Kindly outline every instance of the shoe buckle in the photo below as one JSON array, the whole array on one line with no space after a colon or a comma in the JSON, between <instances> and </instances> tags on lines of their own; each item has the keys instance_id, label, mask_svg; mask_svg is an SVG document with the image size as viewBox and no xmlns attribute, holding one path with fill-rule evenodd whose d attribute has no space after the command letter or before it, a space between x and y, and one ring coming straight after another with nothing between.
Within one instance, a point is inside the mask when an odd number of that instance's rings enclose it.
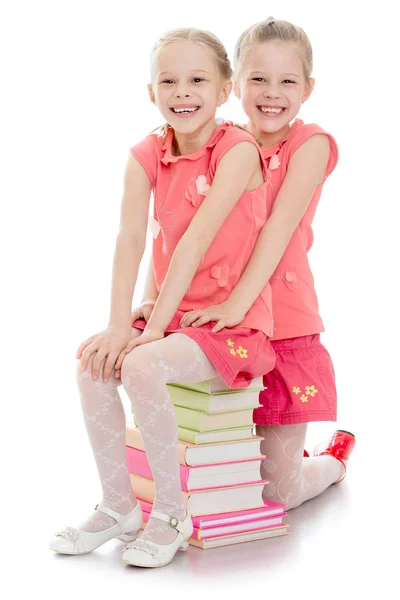
<instances>
[{"instance_id":1,"label":"shoe buckle","mask_svg":"<svg viewBox=\"0 0 400 600\"><path fill-rule=\"evenodd\" d=\"M179 522L179 520L175 517L171 516L168 522L171 527L177 529Z\"/></svg>"}]
</instances>

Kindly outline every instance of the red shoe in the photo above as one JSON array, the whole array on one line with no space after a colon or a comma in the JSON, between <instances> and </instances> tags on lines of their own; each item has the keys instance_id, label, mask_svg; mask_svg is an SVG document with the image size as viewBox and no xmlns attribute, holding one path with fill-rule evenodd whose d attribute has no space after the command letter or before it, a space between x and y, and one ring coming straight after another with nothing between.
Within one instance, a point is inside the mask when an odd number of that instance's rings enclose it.
<instances>
[{"instance_id":1,"label":"red shoe","mask_svg":"<svg viewBox=\"0 0 400 600\"><path fill-rule=\"evenodd\" d=\"M328 441L320 444L313 450L313 456L330 455L337 459L343 464L345 471L343 477L335 483L340 483L346 477L346 462L350 457L355 445L355 435L345 430L337 430Z\"/></svg>"},{"instance_id":2,"label":"red shoe","mask_svg":"<svg viewBox=\"0 0 400 600\"><path fill-rule=\"evenodd\" d=\"M308 451L304 449L303 456L304 457L309 457L309 455Z\"/></svg>"}]
</instances>

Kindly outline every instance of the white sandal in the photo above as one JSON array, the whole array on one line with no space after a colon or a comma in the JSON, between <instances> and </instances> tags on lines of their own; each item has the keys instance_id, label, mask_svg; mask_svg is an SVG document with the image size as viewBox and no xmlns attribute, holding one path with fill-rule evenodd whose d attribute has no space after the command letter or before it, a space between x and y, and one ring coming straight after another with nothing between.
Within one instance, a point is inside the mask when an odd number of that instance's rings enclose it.
<instances>
[{"instance_id":1,"label":"white sandal","mask_svg":"<svg viewBox=\"0 0 400 600\"><path fill-rule=\"evenodd\" d=\"M132 542L139 535L143 521L142 509L139 502L132 511L125 515L119 513L101 503L95 509L109 516L115 520L116 524L104 530L96 532L89 532L79 529L68 527L64 530L57 533L55 538L50 542L49 546L53 551L64 554L77 555L85 554L90 552L112 539L116 538L124 542Z\"/></svg>"},{"instance_id":2,"label":"white sandal","mask_svg":"<svg viewBox=\"0 0 400 600\"><path fill-rule=\"evenodd\" d=\"M186 550L189 544L188 541L192 534L193 530L192 520L188 509L184 521L179 521L177 518L168 516L156 510L152 511L150 517L158 519L167 523L177 531L177 538L170 544L166 545L162 545L146 540L138 539L126 547L122 557L125 563L136 566L145 567L159 567L164 566L170 563L178 550Z\"/></svg>"}]
</instances>

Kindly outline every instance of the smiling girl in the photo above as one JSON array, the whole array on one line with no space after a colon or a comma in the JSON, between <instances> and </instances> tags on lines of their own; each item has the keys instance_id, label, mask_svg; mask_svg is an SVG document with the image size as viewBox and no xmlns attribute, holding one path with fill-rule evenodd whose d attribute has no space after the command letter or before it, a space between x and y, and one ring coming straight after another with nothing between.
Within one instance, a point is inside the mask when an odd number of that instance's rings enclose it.
<instances>
[{"instance_id":1,"label":"smiling girl","mask_svg":"<svg viewBox=\"0 0 400 600\"><path fill-rule=\"evenodd\" d=\"M312 47L304 30L288 22L270 18L247 29L238 40L235 50L235 91L249 119L245 128L261 141L265 160L268 167L267 209L271 214L259 237L254 251L244 274L228 299L220 306L189 313L182 319L181 327L202 327L206 323L216 320L215 331L239 324L266 282L271 282L273 300L274 332L272 344L276 353L276 365L264 378L265 389L260 395L261 408L255 410L256 433L265 438L261 449L266 458L262 465L262 477L269 482L264 489L264 498L286 503L289 509L298 506L344 478L347 462L355 444L355 437L347 431L336 431L331 438L314 449L312 458L302 458L308 421L335 421L337 400L333 364L327 351L320 341L320 333L324 331L308 255L313 242L312 224L325 181L335 168L338 157L337 145L333 137L316 124L306 124L296 117L302 105L311 95L315 82L312 76Z\"/></svg>"},{"instance_id":2,"label":"smiling girl","mask_svg":"<svg viewBox=\"0 0 400 600\"><path fill-rule=\"evenodd\" d=\"M84 341L78 349L78 383L85 420L103 489L103 499L93 515L77 528L68 528L58 533L50 545L53 550L67 554L85 554L115 537L134 542L126 547L123 558L128 564L151 567L167 565L179 549L186 549L193 527L181 490L176 417L166 384L176 382L199 382L219 376L232 388L247 387L252 379L274 368L275 356L268 337L272 334L271 296L268 284L257 296L238 327L217 333L207 324L202 327L179 329L179 323L186 312L224 302L239 280L267 217L266 193L267 175L259 146L252 135L228 123L218 124L215 119L217 106L225 102L231 90L231 67L224 48L213 34L193 29L183 29L166 33L154 47L149 95L167 122L161 133L150 135L131 149L125 176L125 188L114 261L111 309L108 328ZM122 383L131 401L154 478L156 493L153 509L145 531L141 533L142 513L131 486L125 455L125 416L117 388L121 382L113 376L121 367ZM132 327L131 306L139 266L144 251L151 191L154 195L154 216L150 219L153 236L153 267L157 300L148 321L136 320Z\"/></svg>"}]
</instances>

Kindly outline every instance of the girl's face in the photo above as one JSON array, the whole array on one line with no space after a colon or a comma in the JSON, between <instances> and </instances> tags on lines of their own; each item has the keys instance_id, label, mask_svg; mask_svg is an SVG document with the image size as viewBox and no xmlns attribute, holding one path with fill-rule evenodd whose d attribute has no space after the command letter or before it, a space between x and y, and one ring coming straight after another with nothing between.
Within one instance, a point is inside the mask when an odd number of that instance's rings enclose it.
<instances>
[{"instance_id":1,"label":"girl's face","mask_svg":"<svg viewBox=\"0 0 400 600\"><path fill-rule=\"evenodd\" d=\"M152 102L156 104L164 118L173 128L177 133L188 134L194 133L212 121L214 126L217 106L226 101L231 90L231 81L223 82L211 52L199 44L183 40L170 43L161 50L153 69L152 82L149 86L149 91Z\"/></svg>"},{"instance_id":2,"label":"girl's face","mask_svg":"<svg viewBox=\"0 0 400 600\"><path fill-rule=\"evenodd\" d=\"M302 63L297 45L288 42L274 41L259 44L250 50L235 87L235 92L241 100L243 108L255 128L261 133L271 134L287 129L288 125L297 115L303 102L311 95L313 80L308 84L305 80Z\"/></svg>"}]
</instances>

